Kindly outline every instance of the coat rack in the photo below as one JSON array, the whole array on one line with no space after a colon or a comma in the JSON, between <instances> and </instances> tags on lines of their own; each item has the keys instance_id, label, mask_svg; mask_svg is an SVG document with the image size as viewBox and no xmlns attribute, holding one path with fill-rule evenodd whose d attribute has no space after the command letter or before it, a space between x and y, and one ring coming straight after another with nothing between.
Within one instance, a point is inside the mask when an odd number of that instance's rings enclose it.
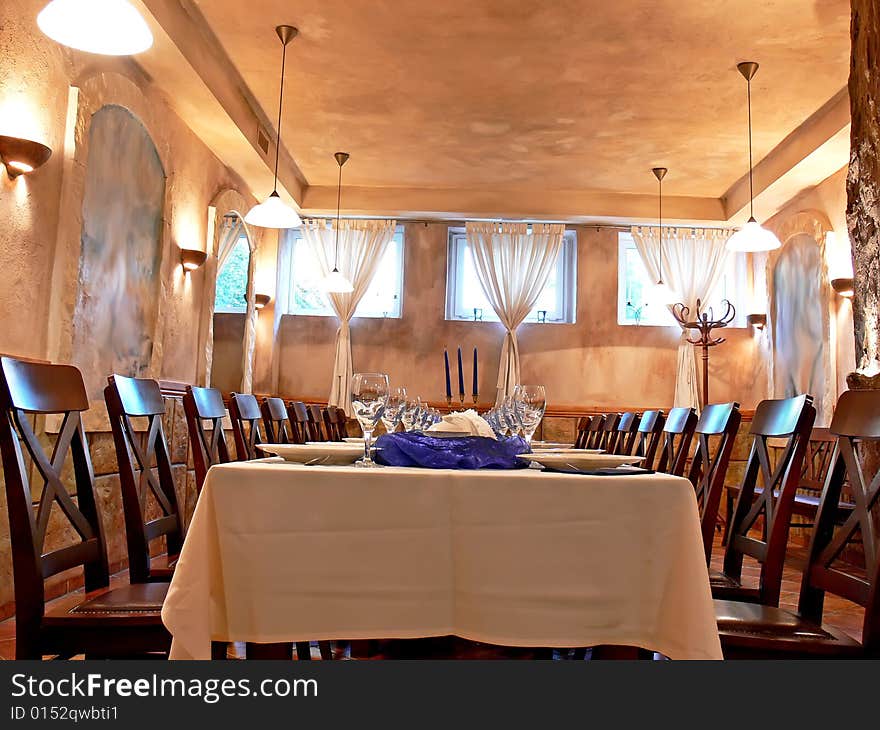
<instances>
[{"instance_id":1,"label":"coat rack","mask_svg":"<svg viewBox=\"0 0 880 730\"><path fill-rule=\"evenodd\" d=\"M735 308L728 300L723 300L722 304L725 308L723 315L716 319L711 306L705 311L701 311L702 303L698 298L696 305L695 319L690 320L691 311L689 307L682 303L677 303L672 306L673 315L681 327L688 330L696 330L699 334L698 338L687 337L687 341L696 347L702 347L702 380L703 402L704 407L709 403L709 387L708 378L709 348L716 346L726 341L724 337L713 337L711 333L714 329L724 328L732 322L736 315Z\"/></svg>"}]
</instances>

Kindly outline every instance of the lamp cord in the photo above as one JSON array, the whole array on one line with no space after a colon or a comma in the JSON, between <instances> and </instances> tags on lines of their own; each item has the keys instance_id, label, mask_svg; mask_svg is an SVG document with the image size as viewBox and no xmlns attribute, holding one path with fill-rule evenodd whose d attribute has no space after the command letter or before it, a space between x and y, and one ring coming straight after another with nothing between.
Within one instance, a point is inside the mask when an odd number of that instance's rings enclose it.
<instances>
[{"instance_id":1,"label":"lamp cord","mask_svg":"<svg viewBox=\"0 0 880 730\"><path fill-rule=\"evenodd\" d=\"M335 234L334 271L338 271L338 246L339 228L341 199L341 184L342 164L339 165L338 182L337 205L337 210Z\"/></svg>"},{"instance_id":2,"label":"lamp cord","mask_svg":"<svg viewBox=\"0 0 880 730\"><path fill-rule=\"evenodd\" d=\"M747 82L748 127L749 141L749 175L750 197L750 217L754 219L754 208L753 201L754 197L753 188L753 163L752 140L752 122L751 107L750 78Z\"/></svg>"},{"instance_id":3,"label":"lamp cord","mask_svg":"<svg viewBox=\"0 0 880 730\"><path fill-rule=\"evenodd\" d=\"M659 267L659 284L663 283L662 273L663 257L663 250L662 209L662 179L658 180L659 188L659 230L660 244Z\"/></svg>"},{"instance_id":4,"label":"lamp cord","mask_svg":"<svg viewBox=\"0 0 880 730\"><path fill-rule=\"evenodd\" d=\"M273 191L277 193L277 185L280 147L282 110L283 100L284 84L286 57L286 50L287 44L282 41L282 61L281 78L278 111L278 118L276 130L276 147L274 173L274 178Z\"/></svg>"}]
</instances>

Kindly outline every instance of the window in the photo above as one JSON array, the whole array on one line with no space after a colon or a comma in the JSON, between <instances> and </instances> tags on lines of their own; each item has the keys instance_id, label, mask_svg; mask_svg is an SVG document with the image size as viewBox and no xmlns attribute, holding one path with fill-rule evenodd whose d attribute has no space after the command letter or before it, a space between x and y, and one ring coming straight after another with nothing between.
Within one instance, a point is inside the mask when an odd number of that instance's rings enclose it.
<instances>
[{"instance_id":1,"label":"window","mask_svg":"<svg viewBox=\"0 0 880 730\"><path fill-rule=\"evenodd\" d=\"M618 282L618 325L678 326L667 306L654 294L653 282L647 272L631 234L623 231L619 236ZM725 298L736 307L736 317L730 327L745 327L747 292L747 263L745 254L730 254L727 259L726 268L709 304L719 316L723 310L721 304Z\"/></svg>"},{"instance_id":2,"label":"window","mask_svg":"<svg viewBox=\"0 0 880 730\"><path fill-rule=\"evenodd\" d=\"M247 308L247 291L250 250L247 237L242 235L237 240L217 276L215 295L215 312L245 312Z\"/></svg>"},{"instance_id":3,"label":"window","mask_svg":"<svg viewBox=\"0 0 880 730\"><path fill-rule=\"evenodd\" d=\"M287 315L336 316L320 285L322 274L319 264L311 248L298 229L289 233L292 238L292 253L290 267L290 287L286 311ZM354 313L354 317L400 318L403 282L404 238L403 227L398 227L384 254L371 284Z\"/></svg>"},{"instance_id":4,"label":"window","mask_svg":"<svg viewBox=\"0 0 880 730\"><path fill-rule=\"evenodd\" d=\"M446 320L499 321L485 295L479 281L464 229L454 228L449 230L446 314ZM575 231L566 231L558 259L532 311L526 318L525 322L575 323L576 295L576 267L577 243Z\"/></svg>"}]
</instances>

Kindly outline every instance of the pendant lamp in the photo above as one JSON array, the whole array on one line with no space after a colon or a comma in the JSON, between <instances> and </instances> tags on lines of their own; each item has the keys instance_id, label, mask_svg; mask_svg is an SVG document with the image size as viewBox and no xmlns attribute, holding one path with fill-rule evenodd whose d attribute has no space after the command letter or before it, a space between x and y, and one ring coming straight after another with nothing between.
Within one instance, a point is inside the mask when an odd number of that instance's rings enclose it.
<instances>
[{"instance_id":1,"label":"pendant lamp","mask_svg":"<svg viewBox=\"0 0 880 730\"><path fill-rule=\"evenodd\" d=\"M153 45L153 36L146 22L135 7L126 0L53 0L37 15L37 24L43 33L58 43L79 50L102 55L132 55L146 50Z\"/></svg>"},{"instance_id":2,"label":"pendant lamp","mask_svg":"<svg viewBox=\"0 0 880 730\"><path fill-rule=\"evenodd\" d=\"M662 182L668 171L667 168L652 168L652 172L658 181L659 187L659 237L660 241L659 254L659 275L658 280L654 287L654 295L664 304L671 304L676 302L676 296L672 289L663 281L663 234L662 201Z\"/></svg>"},{"instance_id":3,"label":"pendant lamp","mask_svg":"<svg viewBox=\"0 0 880 730\"><path fill-rule=\"evenodd\" d=\"M323 290L329 293L349 293L353 291L353 286L346 276L339 271L338 266L339 238L339 227L341 203L341 191L342 169L343 165L348 161L350 154L343 152L338 152L334 154L339 168L338 178L337 209L335 232L335 237L334 268L324 279L322 283Z\"/></svg>"}]
</instances>

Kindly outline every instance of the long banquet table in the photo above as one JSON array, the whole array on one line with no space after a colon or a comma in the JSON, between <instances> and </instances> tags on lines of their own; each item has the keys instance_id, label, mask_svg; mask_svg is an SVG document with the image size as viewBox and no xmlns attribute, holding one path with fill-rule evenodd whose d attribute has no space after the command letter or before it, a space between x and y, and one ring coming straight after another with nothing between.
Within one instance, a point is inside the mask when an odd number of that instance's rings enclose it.
<instances>
[{"instance_id":1,"label":"long banquet table","mask_svg":"<svg viewBox=\"0 0 880 730\"><path fill-rule=\"evenodd\" d=\"M460 471L396 468L366 470L349 467L303 466L271 459L212 467L204 484L161 615L173 638L171 658L210 659L212 641L278 642L329 639L413 638L448 635L508 646L565 646L626 645L651 649L677 659L718 659L721 655L693 488L687 480L666 475L588 476L533 471Z\"/></svg>"}]
</instances>

